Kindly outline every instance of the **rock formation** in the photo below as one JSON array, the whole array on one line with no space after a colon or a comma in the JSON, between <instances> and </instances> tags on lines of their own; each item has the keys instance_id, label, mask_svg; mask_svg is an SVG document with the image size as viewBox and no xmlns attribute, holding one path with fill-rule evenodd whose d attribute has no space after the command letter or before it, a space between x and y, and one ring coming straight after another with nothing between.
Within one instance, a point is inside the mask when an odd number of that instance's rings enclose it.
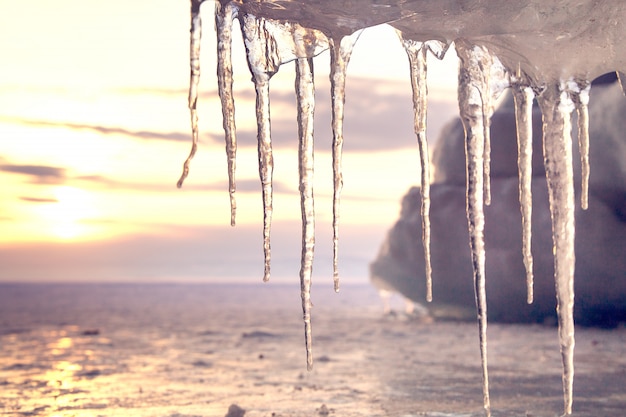
<instances>
[{"instance_id":1,"label":"rock formation","mask_svg":"<svg viewBox=\"0 0 626 417\"><path fill-rule=\"evenodd\" d=\"M594 82L590 99L590 152L591 172L588 210L582 210L577 202L576 214L575 319L578 324L612 326L626 320L626 100L614 76ZM533 115L533 181L532 246L534 258L534 303L526 304L525 272L522 256L522 230L518 190L517 153L514 108L509 97L492 117L492 204L485 207L486 219L485 234L488 317L491 322L554 322L556 305L550 216L541 141L541 114L537 108ZM434 173L431 189L432 264L433 272L433 303L425 305L435 316L458 315L459 309L466 313L465 317L475 319L475 307L465 205L466 182L465 178L464 131L459 119L446 125L431 154ZM372 283L378 288L399 293L415 302L425 303L424 257L421 238L420 189L414 186L403 199L400 218L389 232L377 258L370 266ZM575 157L577 191L580 192L580 161Z\"/></svg>"}]
</instances>

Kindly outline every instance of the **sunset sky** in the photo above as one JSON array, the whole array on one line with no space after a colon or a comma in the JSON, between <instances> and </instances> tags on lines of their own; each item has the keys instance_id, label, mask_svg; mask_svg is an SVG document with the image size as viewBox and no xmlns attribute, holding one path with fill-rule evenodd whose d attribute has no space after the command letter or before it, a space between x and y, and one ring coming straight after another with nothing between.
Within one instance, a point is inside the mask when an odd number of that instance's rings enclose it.
<instances>
[{"instance_id":1,"label":"sunset sky","mask_svg":"<svg viewBox=\"0 0 626 417\"><path fill-rule=\"evenodd\" d=\"M236 105L239 146L237 164L237 226L231 229L226 165L220 109L216 89L215 37L213 27L213 2L203 4L204 29L199 110L201 144L182 190L175 187L191 144L187 104L189 36L189 4L186 0L89 2L74 0L16 2L0 1L0 179L0 281L169 281L260 280L262 276L262 211L256 154L256 127L254 117L254 93L240 38L234 44ZM419 180L418 153L412 125L412 111L407 59L391 28L385 26L367 29L356 46L348 71L344 156L344 187L341 212L340 271L347 281L366 282L368 262L372 261L389 227L396 221L403 194ZM297 133L292 64L286 64L272 80L272 135L275 161L272 241L273 277L277 280L297 280L300 254L300 218L297 165ZM316 58L316 118L315 191L317 245L314 281L332 282L331 251L332 183L328 52ZM456 71L453 51L443 64L431 59L429 133L434 140L441 126L456 115Z\"/></svg>"}]
</instances>

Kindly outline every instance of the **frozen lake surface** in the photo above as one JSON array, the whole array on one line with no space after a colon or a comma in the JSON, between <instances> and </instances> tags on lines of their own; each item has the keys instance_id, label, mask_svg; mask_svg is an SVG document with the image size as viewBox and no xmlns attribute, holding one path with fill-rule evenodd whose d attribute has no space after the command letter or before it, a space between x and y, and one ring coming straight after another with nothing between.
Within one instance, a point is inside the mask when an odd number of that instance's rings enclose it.
<instances>
[{"instance_id":1,"label":"frozen lake surface","mask_svg":"<svg viewBox=\"0 0 626 417\"><path fill-rule=\"evenodd\" d=\"M402 314L384 315L377 294L369 285L345 285L337 295L330 285L313 286L313 371L306 372L299 286L271 283L242 285L82 284L78 285L0 284L0 411L6 416L225 416L232 403L246 410L245 416L482 416L481 372L476 323L432 322ZM490 380L493 416L559 416L562 410L561 359L554 327L490 324L489 329ZM622 416L626 406L626 329L606 330L579 328L577 332L574 416Z\"/></svg>"}]
</instances>

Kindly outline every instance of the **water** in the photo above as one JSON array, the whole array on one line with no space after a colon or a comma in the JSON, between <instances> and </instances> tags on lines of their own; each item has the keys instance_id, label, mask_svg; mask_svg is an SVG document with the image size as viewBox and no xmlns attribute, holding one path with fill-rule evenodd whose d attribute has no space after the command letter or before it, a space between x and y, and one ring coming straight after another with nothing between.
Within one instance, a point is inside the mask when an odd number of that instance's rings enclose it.
<instances>
[{"instance_id":1,"label":"water","mask_svg":"<svg viewBox=\"0 0 626 417\"><path fill-rule=\"evenodd\" d=\"M320 416L326 408L332 416L482 416L479 353L475 343L475 323L436 323L399 313L384 315L376 293L370 286L345 284L338 295L331 284L315 287L313 303L314 314L315 366L309 373L306 369L301 337L302 313L297 285L259 284L240 285L216 284L171 285L161 284L0 284L0 416L225 416L231 403L246 409L246 416ZM538 326L508 326L492 324L489 329L491 399L494 416L553 416L561 401L559 356L551 328ZM577 329L576 416L621 416L626 406L626 330Z\"/></svg>"}]
</instances>

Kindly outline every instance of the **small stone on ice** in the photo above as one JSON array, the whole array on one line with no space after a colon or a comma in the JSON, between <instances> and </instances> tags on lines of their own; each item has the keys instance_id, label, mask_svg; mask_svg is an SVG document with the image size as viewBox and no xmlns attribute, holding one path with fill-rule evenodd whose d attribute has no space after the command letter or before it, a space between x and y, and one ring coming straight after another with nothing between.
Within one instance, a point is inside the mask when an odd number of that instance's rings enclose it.
<instances>
[{"instance_id":1,"label":"small stone on ice","mask_svg":"<svg viewBox=\"0 0 626 417\"><path fill-rule=\"evenodd\" d=\"M245 414L246 412L247 411L235 404L231 404L225 417L243 417Z\"/></svg>"}]
</instances>

